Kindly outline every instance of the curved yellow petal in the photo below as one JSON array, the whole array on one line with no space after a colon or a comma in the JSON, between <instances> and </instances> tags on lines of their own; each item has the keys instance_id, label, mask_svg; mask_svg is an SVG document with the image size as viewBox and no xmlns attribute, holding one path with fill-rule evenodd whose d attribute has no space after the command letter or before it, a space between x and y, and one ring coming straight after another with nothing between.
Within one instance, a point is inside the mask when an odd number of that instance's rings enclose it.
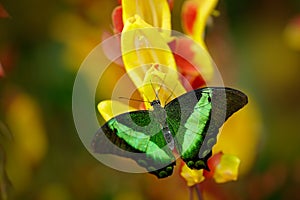
<instances>
[{"instance_id":1,"label":"curved yellow petal","mask_svg":"<svg viewBox=\"0 0 300 200\"><path fill-rule=\"evenodd\" d=\"M197 5L197 10L196 17L195 21L193 25L192 31L189 35L202 46L205 48L206 48L206 46L203 39L204 35L204 33L208 18L213 13L214 9L218 2L218 0L190 0L185 2L185 5L191 4L195 4L196 7ZM188 12L188 11L189 10L185 11Z\"/></svg>"},{"instance_id":2,"label":"curved yellow petal","mask_svg":"<svg viewBox=\"0 0 300 200\"><path fill-rule=\"evenodd\" d=\"M164 97L169 96L173 93L177 96L185 93L185 90L179 81L176 64L172 53L166 41L159 30L146 23L142 18L137 15L128 19L125 23L121 39L122 56L126 71L140 92L144 97L144 101L153 101L156 97L156 93L165 94L167 95L159 96L161 102L167 101ZM146 107L150 107L148 103Z\"/></svg>"},{"instance_id":3,"label":"curved yellow petal","mask_svg":"<svg viewBox=\"0 0 300 200\"><path fill-rule=\"evenodd\" d=\"M185 163L182 167L180 174L186 181L188 186L190 187L195 185L196 184L200 183L205 180L205 177L203 175L203 169L199 170L196 170L190 169Z\"/></svg>"},{"instance_id":4,"label":"curved yellow petal","mask_svg":"<svg viewBox=\"0 0 300 200\"><path fill-rule=\"evenodd\" d=\"M137 110L137 109L123 103L118 101L110 100L103 100L105 101L101 101L97 106L98 110L104 119L106 121L107 121L112 118L120 114L131 111Z\"/></svg>"},{"instance_id":5,"label":"curved yellow petal","mask_svg":"<svg viewBox=\"0 0 300 200\"><path fill-rule=\"evenodd\" d=\"M206 43L205 45L204 38L205 29L209 16L214 13L214 9L218 2L218 0L188 0L184 2L182 11L183 21L183 26L185 33L191 37L195 41L197 45L193 44L190 50L195 53L192 62L198 67L201 72L201 75L208 81L212 79L214 74L214 64L207 50Z\"/></svg>"},{"instance_id":6,"label":"curved yellow petal","mask_svg":"<svg viewBox=\"0 0 300 200\"><path fill-rule=\"evenodd\" d=\"M127 20L136 15L138 15L146 22L154 27L157 27L170 30L171 28L171 16L169 6L167 1L165 0L122 0L123 16L123 23L125 24Z\"/></svg>"},{"instance_id":7,"label":"curved yellow petal","mask_svg":"<svg viewBox=\"0 0 300 200\"><path fill-rule=\"evenodd\" d=\"M124 63L127 70L140 66L145 64L146 65L150 63L158 63L162 65L167 66L175 70L176 68L175 59L174 61L173 55L167 43L160 33L158 29L154 28L149 24L147 24L140 16L136 15L133 17L128 19L125 23L121 38L121 47Z\"/></svg>"},{"instance_id":8,"label":"curved yellow petal","mask_svg":"<svg viewBox=\"0 0 300 200\"><path fill-rule=\"evenodd\" d=\"M226 154L230 154L235 155L241 160L240 174L245 174L250 169L253 164L255 160L256 155L259 141L260 141L261 126L262 126L258 109L255 104L253 98L252 100L250 96L248 105L247 105L242 109L229 118L222 128L222 132L219 134L218 143L213 147L213 152L217 152L221 151Z\"/></svg>"},{"instance_id":9,"label":"curved yellow petal","mask_svg":"<svg viewBox=\"0 0 300 200\"><path fill-rule=\"evenodd\" d=\"M221 157L220 163L216 166L215 171L213 176L214 180L218 183L223 183L225 182L237 180L238 176L238 170L240 162L240 159L237 157L233 155L223 154Z\"/></svg>"}]
</instances>

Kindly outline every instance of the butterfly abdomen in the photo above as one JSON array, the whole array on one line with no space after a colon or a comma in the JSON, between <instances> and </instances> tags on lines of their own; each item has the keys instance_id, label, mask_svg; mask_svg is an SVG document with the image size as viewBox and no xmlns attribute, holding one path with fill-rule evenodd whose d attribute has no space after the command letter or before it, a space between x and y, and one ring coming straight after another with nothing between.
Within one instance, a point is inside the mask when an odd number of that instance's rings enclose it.
<instances>
[{"instance_id":1,"label":"butterfly abdomen","mask_svg":"<svg viewBox=\"0 0 300 200\"><path fill-rule=\"evenodd\" d=\"M161 127L164 138L168 146L171 150L173 150L175 146L173 137L169 129L167 122L167 115L165 109L161 106L160 102L156 100L157 101L154 101L150 104L153 106L153 110L152 114L153 116L153 120L155 120L160 126Z\"/></svg>"},{"instance_id":2,"label":"butterfly abdomen","mask_svg":"<svg viewBox=\"0 0 300 200\"><path fill-rule=\"evenodd\" d=\"M164 127L162 131L163 131L163 134L165 139L167 143L169 148L172 150L174 150L175 146L174 141L174 139L170 131L168 126L167 126L165 127Z\"/></svg>"}]
</instances>

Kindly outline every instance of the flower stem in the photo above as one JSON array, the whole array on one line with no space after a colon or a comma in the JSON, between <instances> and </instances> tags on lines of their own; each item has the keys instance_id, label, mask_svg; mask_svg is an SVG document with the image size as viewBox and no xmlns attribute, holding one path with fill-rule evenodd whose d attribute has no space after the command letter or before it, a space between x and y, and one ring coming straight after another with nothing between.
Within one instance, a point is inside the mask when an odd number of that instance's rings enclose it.
<instances>
[{"instance_id":1,"label":"flower stem","mask_svg":"<svg viewBox=\"0 0 300 200\"><path fill-rule=\"evenodd\" d=\"M197 185L194 186L195 188L198 199L199 200L203 200L200 189Z\"/></svg>"},{"instance_id":2,"label":"flower stem","mask_svg":"<svg viewBox=\"0 0 300 200\"><path fill-rule=\"evenodd\" d=\"M195 188L197 199L199 200L203 200L200 189L196 184L195 186L189 187L190 194L190 198L188 199L193 200L194 200L194 190Z\"/></svg>"},{"instance_id":3,"label":"flower stem","mask_svg":"<svg viewBox=\"0 0 300 200\"><path fill-rule=\"evenodd\" d=\"M190 197L189 199L191 200L195 199L193 197L193 187L189 187Z\"/></svg>"}]
</instances>

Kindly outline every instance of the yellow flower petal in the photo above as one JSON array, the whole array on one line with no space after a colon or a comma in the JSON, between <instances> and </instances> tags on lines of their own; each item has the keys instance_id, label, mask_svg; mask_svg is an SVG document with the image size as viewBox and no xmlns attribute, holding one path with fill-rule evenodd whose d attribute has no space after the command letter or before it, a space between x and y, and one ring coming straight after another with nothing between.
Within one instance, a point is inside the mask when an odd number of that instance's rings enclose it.
<instances>
[{"instance_id":1,"label":"yellow flower petal","mask_svg":"<svg viewBox=\"0 0 300 200\"><path fill-rule=\"evenodd\" d=\"M10 100L10 104L7 108L6 118L6 122L10 130L13 135L13 142L7 152L7 172L10 179L16 191L21 191L28 187L30 181L34 172L34 168L39 164L46 154L48 145L45 127L42 121L41 111L39 106L35 100L30 96L24 93L18 93Z\"/></svg>"},{"instance_id":2,"label":"yellow flower petal","mask_svg":"<svg viewBox=\"0 0 300 200\"><path fill-rule=\"evenodd\" d=\"M138 15L146 22L154 27L157 27L170 30L171 28L171 19L169 6L167 1L165 0L122 0L123 16L122 15L123 19L124 24L125 24L127 20L136 15Z\"/></svg>"},{"instance_id":3,"label":"yellow flower petal","mask_svg":"<svg viewBox=\"0 0 300 200\"><path fill-rule=\"evenodd\" d=\"M168 102L174 98L186 92L183 88L176 75L177 72L167 72L169 73L163 72L163 70L158 66L160 65L154 65L145 73L145 77L143 83L143 87L140 88L141 93L145 95L143 95L144 100L150 101L150 102L155 99L159 99L161 103L162 107L163 106ZM149 104L145 104L147 109L151 108L150 104L148 103Z\"/></svg>"},{"instance_id":4,"label":"yellow flower petal","mask_svg":"<svg viewBox=\"0 0 300 200\"><path fill-rule=\"evenodd\" d=\"M206 46L203 39L205 27L206 27L207 21L210 15L213 13L214 9L218 2L218 0L188 0L190 1L186 1L184 6L188 4L196 4L198 8L197 11L197 13L194 25L192 31L191 35L190 33L189 35L202 46L205 48L206 48Z\"/></svg>"},{"instance_id":5,"label":"yellow flower petal","mask_svg":"<svg viewBox=\"0 0 300 200\"><path fill-rule=\"evenodd\" d=\"M221 158L220 163L216 166L215 171L213 176L214 180L218 183L223 183L225 182L237 180L238 174L238 170L240 162L239 158L235 156L226 154L223 154Z\"/></svg>"},{"instance_id":6,"label":"yellow flower petal","mask_svg":"<svg viewBox=\"0 0 300 200\"><path fill-rule=\"evenodd\" d=\"M44 156L47 150L47 139L45 130L42 122L41 111L39 106L34 99L29 96L30 95L19 93L13 100L8 108L7 117L7 122L9 127L11 131L14 135L15 145L21 149L19 149L23 156L28 160L34 164L37 164Z\"/></svg>"},{"instance_id":7,"label":"yellow flower petal","mask_svg":"<svg viewBox=\"0 0 300 200\"><path fill-rule=\"evenodd\" d=\"M214 73L214 64L207 50L206 43L205 45L204 38L205 28L210 15L215 14L214 9L218 1L219 0L189 0L184 2L182 12L183 20L183 26L185 33L191 37L195 41L197 45L192 45L190 50L194 53L194 57L192 61L199 69L202 75L207 81L212 80Z\"/></svg>"},{"instance_id":8,"label":"yellow flower petal","mask_svg":"<svg viewBox=\"0 0 300 200\"><path fill-rule=\"evenodd\" d=\"M175 93L175 96L185 93L185 90L179 81L176 64L172 53L166 41L159 31L148 24L137 15L134 16L126 21L124 27L122 34L121 41L122 55L125 67L128 74L133 81L140 92L144 97L144 101L152 101L156 98L156 94L154 94L159 92L168 94L159 98L162 102L167 101L163 98L170 95L170 93ZM145 105L149 108L149 103ZM162 92L160 89L166 90Z\"/></svg>"},{"instance_id":9,"label":"yellow flower petal","mask_svg":"<svg viewBox=\"0 0 300 200\"><path fill-rule=\"evenodd\" d=\"M203 169L199 170L196 170L190 169L185 163L182 167L180 174L186 181L188 186L190 187L195 185L196 184L201 183L206 178L203 175Z\"/></svg>"},{"instance_id":10,"label":"yellow flower petal","mask_svg":"<svg viewBox=\"0 0 300 200\"><path fill-rule=\"evenodd\" d=\"M255 104L254 105L254 100L249 97L249 102L247 106L236 113L227 120L223 127L219 136L217 144L213 148L213 152L217 152L221 151L226 154L230 154L235 155L241 160L240 174L245 174L251 167L254 163L257 151L258 145L260 139L261 127L262 126L259 113L257 108Z\"/></svg>"},{"instance_id":11,"label":"yellow flower petal","mask_svg":"<svg viewBox=\"0 0 300 200\"><path fill-rule=\"evenodd\" d=\"M106 101L102 101L97 105L98 110L104 119L106 121L107 121L112 118L120 114L131 111L137 110L137 109L123 103L118 101L110 100L104 100Z\"/></svg>"},{"instance_id":12,"label":"yellow flower petal","mask_svg":"<svg viewBox=\"0 0 300 200\"><path fill-rule=\"evenodd\" d=\"M125 22L124 28L122 33L121 42L122 53L124 61L125 66L128 71L133 68L144 64L146 65L150 63L157 63L174 69L175 71L176 67L175 62L172 53L163 37L161 36L159 31L155 28L143 21L141 17L136 15Z\"/></svg>"}]
</instances>

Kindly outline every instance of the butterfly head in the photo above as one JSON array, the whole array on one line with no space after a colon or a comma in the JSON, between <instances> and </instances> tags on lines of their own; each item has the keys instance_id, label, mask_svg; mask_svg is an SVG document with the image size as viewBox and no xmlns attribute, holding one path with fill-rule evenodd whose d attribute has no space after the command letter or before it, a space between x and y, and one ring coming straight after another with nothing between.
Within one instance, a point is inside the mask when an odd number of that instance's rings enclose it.
<instances>
[{"instance_id":1,"label":"butterfly head","mask_svg":"<svg viewBox=\"0 0 300 200\"><path fill-rule=\"evenodd\" d=\"M155 100L151 102L150 105L153 106L157 105L161 105L160 100Z\"/></svg>"}]
</instances>

